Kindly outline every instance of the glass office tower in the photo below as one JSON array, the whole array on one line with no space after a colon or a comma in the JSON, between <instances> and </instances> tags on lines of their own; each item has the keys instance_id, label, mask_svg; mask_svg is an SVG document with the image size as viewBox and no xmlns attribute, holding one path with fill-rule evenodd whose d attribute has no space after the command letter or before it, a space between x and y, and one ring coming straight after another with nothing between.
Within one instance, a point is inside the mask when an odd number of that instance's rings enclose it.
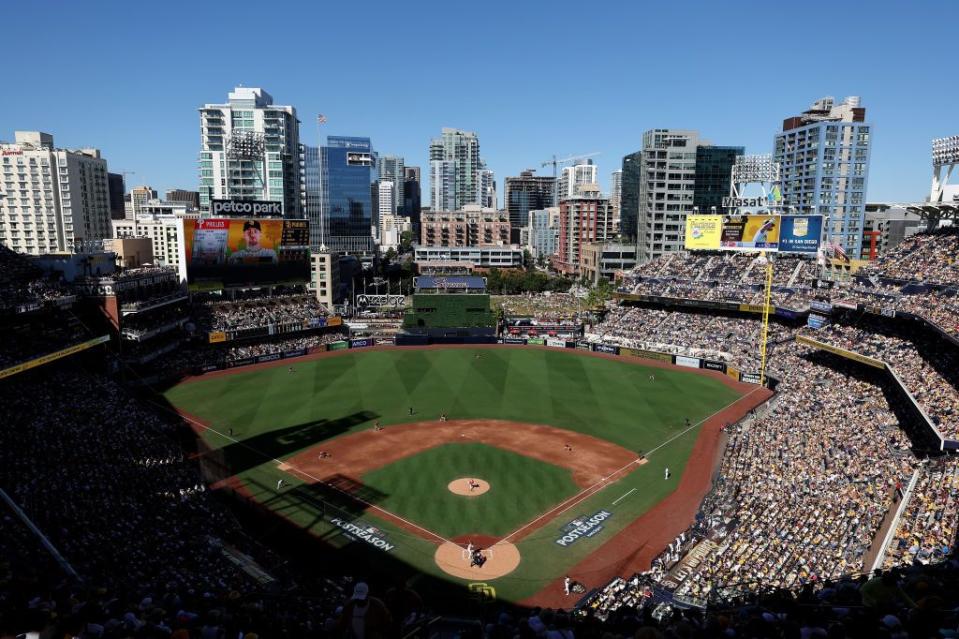
<instances>
[{"instance_id":1,"label":"glass office tower","mask_svg":"<svg viewBox=\"0 0 959 639\"><path fill-rule=\"evenodd\" d=\"M328 136L326 146L321 147L320 159L321 169L321 208L325 229L325 242L329 250L352 253L367 253L373 250L372 226L373 222L372 184L377 181L376 158L369 138L360 137Z\"/></svg>"}]
</instances>

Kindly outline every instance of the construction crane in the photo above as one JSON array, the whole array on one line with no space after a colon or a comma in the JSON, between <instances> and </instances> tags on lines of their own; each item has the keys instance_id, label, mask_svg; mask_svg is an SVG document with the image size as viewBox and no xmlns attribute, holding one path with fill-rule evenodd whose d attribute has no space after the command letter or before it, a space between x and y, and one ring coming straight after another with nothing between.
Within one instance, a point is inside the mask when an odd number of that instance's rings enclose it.
<instances>
[{"instance_id":1,"label":"construction crane","mask_svg":"<svg viewBox=\"0 0 959 639\"><path fill-rule=\"evenodd\" d=\"M558 166L569 163L578 163L579 160L583 160L600 154L600 152L592 152L586 154L574 155L561 159L557 159L556 155L553 155L551 160L544 161L541 165L542 167L553 166L553 177L558 178Z\"/></svg>"}]
</instances>

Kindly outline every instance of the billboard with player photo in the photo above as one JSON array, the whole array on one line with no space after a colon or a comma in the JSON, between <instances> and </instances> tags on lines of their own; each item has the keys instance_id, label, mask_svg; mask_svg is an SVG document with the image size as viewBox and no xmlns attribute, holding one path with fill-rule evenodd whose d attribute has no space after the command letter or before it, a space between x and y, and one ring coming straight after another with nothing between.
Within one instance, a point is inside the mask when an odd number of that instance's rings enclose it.
<instances>
[{"instance_id":1,"label":"billboard with player photo","mask_svg":"<svg viewBox=\"0 0 959 639\"><path fill-rule=\"evenodd\" d=\"M235 286L308 281L310 276L308 222L304 220L290 220L229 218L183 219L184 257L187 279L190 284L221 284L225 286Z\"/></svg>"},{"instance_id":2,"label":"billboard with player photo","mask_svg":"<svg viewBox=\"0 0 959 639\"><path fill-rule=\"evenodd\" d=\"M767 250L774 251L778 250L780 230L780 215L742 215L740 216L724 216L721 234L721 248L725 250L748 251Z\"/></svg>"}]
</instances>

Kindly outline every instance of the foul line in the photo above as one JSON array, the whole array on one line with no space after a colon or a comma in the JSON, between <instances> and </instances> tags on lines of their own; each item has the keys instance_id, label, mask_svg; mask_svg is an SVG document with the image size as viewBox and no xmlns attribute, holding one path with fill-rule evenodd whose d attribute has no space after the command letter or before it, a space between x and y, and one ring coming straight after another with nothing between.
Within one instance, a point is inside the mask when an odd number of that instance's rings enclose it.
<instances>
[{"instance_id":1,"label":"foul line","mask_svg":"<svg viewBox=\"0 0 959 639\"><path fill-rule=\"evenodd\" d=\"M539 521L545 518L561 514L597 492L606 485L607 481L633 464L637 464L641 460L632 461L575 495L535 518L501 539L498 543L506 542L510 539ZM689 432L730 407L738 403L764 387L758 385L756 388L719 409L710 415L673 436L646 453L645 457L661 449L673 441Z\"/></svg>"},{"instance_id":2,"label":"foul line","mask_svg":"<svg viewBox=\"0 0 959 639\"><path fill-rule=\"evenodd\" d=\"M626 493L614 501L613 500L612 505L615 505L620 501L628 496L632 493L637 490L635 487L631 489Z\"/></svg>"},{"instance_id":3,"label":"foul line","mask_svg":"<svg viewBox=\"0 0 959 639\"><path fill-rule=\"evenodd\" d=\"M261 455L268 461L272 461L278 464L287 464L291 470L307 477L314 481L334 490L352 500L360 503L387 516L403 522L411 527L424 532L434 538L446 543L456 543L404 518L330 484L291 464L269 456L237 439L229 435L224 434L212 427L177 411L173 411L181 418L200 426L205 430L209 430L245 448ZM146 400L164 410L169 409L152 400Z\"/></svg>"}]
</instances>

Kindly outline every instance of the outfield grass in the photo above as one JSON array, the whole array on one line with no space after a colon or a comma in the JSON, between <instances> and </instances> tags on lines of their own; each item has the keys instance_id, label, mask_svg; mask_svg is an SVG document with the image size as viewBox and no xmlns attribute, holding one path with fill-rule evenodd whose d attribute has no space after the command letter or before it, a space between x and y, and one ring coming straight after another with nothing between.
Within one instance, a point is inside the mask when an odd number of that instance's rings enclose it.
<instances>
[{"instance_id":1,"label":"outfield grass","mask_svg":"<svg viewBox=\"0 0 959 639\"><path fill-rule=\"evenodd\" d=\"M568 470L525 456L484 444L470 443L457 443L432 448L363 475L362 483L384 495L377 505L448 538L470 533L479 533L494 536L506 535L556 504L580 491ZM446 488L453 479L474 476L490 482L491 490L481 496L467 497L453 494Z\"/></svg>"},{"instance_id":2,"label":"outfield grass","mask_svg":"<svg viewBox=\"0 0 959 639\"><path fill-rule=\"evenodd\" d=\"M274 459L284 460L324 440L371 428L378 419L386 428L401 423L434 419L445 413L452 419L490 418L551 425L605 439L630 449L649 451L670 440L649 461L572 510L559 515L518 544L524 560L518 572L496 580L498 597L519 600L532 594L596 548L675 489L699 431L697 427L684 434L686 418L696 423L735 401L739 394L719 381L677 369L654 369L621 360L585 356L543 347L508 347L485 349L450 349L356 350L313 361L291 361L296 371L289 374L286 365L194 381L168 389L164 396L172 404L209 422L214 427L202 434L211 447L218 450L252 495L265 505L335 545L345 542L315 508L316 499L329 499L329 495L277 469ZM510 469L513 454L491 447L461 444L428 451L366 474L361 480L385 495L380 505L445 536L474 532L494 535L508 533L576 490L566 470L520 457L550 490L531 489L522 472ZM515 503L497 507L494 513L446 491L449 480L474 473L509 490ZM437 574L431 543L370 513L364 513L396 542L395 554L426 573ZM601 509L614 510L602 533L562 549L554 543L563 525L578 515L589 515ZM276 493L272 488L280 477L289 484L289 492ZM232 429L235 442L219 435ZM664 481L663 468L672 470L672 479Z\"/></svg>"}]
</instances>

